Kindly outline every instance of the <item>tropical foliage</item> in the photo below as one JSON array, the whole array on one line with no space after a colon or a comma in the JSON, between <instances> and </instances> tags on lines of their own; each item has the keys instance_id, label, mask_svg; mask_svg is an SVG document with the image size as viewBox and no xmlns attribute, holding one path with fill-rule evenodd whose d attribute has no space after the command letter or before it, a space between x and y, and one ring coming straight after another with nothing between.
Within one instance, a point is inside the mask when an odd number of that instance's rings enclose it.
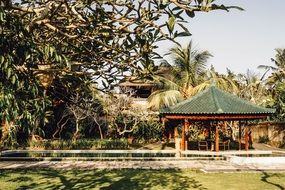
<instances>
[{"instance_id":1,"label":"tropical foliage","mask_svg":"<svg viewBox=\"0 0 285 190\"><path fill-rule=\"evenodd\" d=\"M72 98L76 92L88 89L92 82L104 91L109 91L125 73L138 73L142 75L146 75L151 72L154 66L153 59L160 56L155 53L155 42L163 40L169 40L173 41L178 37L191 35L185 25L185 18L194 17L196 11L209 11L218 9L227 10L231 7L216 4L212 1L191 1L187 2L173 1L159 1L145 0L137 2L133 1L124 2L118 1L67 1L63 0L39 1L34 0L24 1L0 1L0 93L0 120L2 124L1 133L1 142L11 144L16 143L21 139L25 139L29 136L44 136L44 133L50 133L48 129L56 124L61 117L60 112L73 105ZM72 136L76 139L79 133L77 132ZM26 137L18 139L19 135ZM72 117L77 118L74 112ZM77 126L75 131L80 131ZM77 120L74 125L81 121Z\"/></svg>"},{"instance_id":2,"label":"tropical foliage","mask_svg":"<svg viewBox=\"0 0 285 190\"><path fill-rule=\"evenodd\" d=\"M170 49L169 52L173 60L173 66L165 61L162 63L161 67L166 67L166 69L162 75L154 75L153 80L157 82L160 86L159 90L155 91L149 98L149 108L157 110L161 107L165 107L173 105L181 100L188 98L196 94L209 86L209 85L214 84L225 90L233 92L237 92L237 87L235 82L223 75L219 74L215 71L213 67L211 69L207 69L207 63L208 59L212 56L208 51L201 51L194 49L192 41L190 41L185 48L178 44L178 46ZM165 73L169 73L166 76Z\"/></svg>"},{"instance_id":3,"label":"tropical foliage","mask_svg":"<svg viewBox=\"0 0 285 190\"><path fill-rule=\"evenodd\" d=\"M244 75L238 75L229 70L227 74L221 74L215 71L214 67L208 68L207 61L212 55L207 51L194 50L192 41L184 48L176 42L177 38L192 35L186 26L188 18L193 18L196 12L206 12L214 10L227 10L240 7L217 5L214 0L204 0L182 1L173 0L159 1L152 0L130 1L71 1L61 0L39 1L35 0L23 1L0 1L0 121L1 125L0 136L0 144L12 146L27 143L28 139L32 141L40 141L44 139L63 139L70 140L74 143L80 143L82 138L120 138L135 137L139 142L162 139L158 120L151 115L146 115L145 111L132 107L132 98L117 96L113 93L114 88L123 77L130 75L153 81L157 84L158 88L149 98L150 108L156 110L160 107L172 105L183 99L191 97L213 83L218 86L260 105L271 106L277 109L276 119L283 119L285 112L285 88L284 83L285 49L276 49L277 55L273 60L275 67L260 66L272 72L267 79L248 73ZM172 63L163 62L160 66L155 66L155 59L162 60L161 56L156 53L157 42L168 39L178 45L170 49L169 53L172 57Z\"/></svg>"},{"instance_id":4,"label":"tropical foliage","mask_svg":"<svg viewBox=\"0 0 285 190\"><path fill-rule=\"evenodd\" d=\"M249 70L246 70L248 71L244 74L238 74L237 78L239 85L239 90L240 88L239 95L239 96L245 99L249 100L254 103L260 105L266 106L269 100L270 96L266 88L264 79L264 75L261 77L257 74L256 73Z\"/></svg>"},{"instance_id":5,"label":"tropical foliage","mask_svg":"<svg viewBox=\"0 0 285 190\"><path fill-rule=\"evenodd\" d=\"M285 49L279 49L276 49L276 54L275 58L271 58L271 60L274 64L274 66L270 66L262 65L258 67L266 69L266 73L271 70L271 73L265 82L266 82L266 86L268 91L271 95L270 99L268 99L268 105L274 107L276 110L275 119L282 120L284 120L285 114L285 83L284 85L285 77Z\"/></svg>"}]
</instances>

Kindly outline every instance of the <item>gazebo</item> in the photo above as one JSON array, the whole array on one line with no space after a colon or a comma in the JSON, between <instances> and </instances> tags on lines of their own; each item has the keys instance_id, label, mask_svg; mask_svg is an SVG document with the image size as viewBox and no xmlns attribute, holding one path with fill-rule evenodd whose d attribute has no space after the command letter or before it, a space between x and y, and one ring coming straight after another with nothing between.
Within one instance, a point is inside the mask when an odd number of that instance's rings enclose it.
<instances>
[{"instance_id":1,"label":"gazebo","mask_svg":"<svg viewBox=\"0 0 285 190\"><path fill-rule=\"evenodd\" d=\"M213 85L210 86L210 87L191 98L181 102L173 106L165 108L160 109L160 117L163 123L167 120L179 120L183 122L182 128L181 143L181 150L185 150L186 139L185 132L189 127L191 123L197 121L243 121L261 119L265 119L271 114L275 112L275 110L262 107L254 104L248 101L242 99L232 94L225 92ZM215 127L215 138L214 143L216 151L219 151L219 130L217 124ZM246 127L245 134L245 149L248 150L248 131ZM240 122L239 123L239 149L241 149L241 126ZM174 130L174 137L178 137L177 126Z\"/></svg>"},{"instance_id":2,"label":"gazebo","mask_svg":"<svg viewBox=\"0 0 285 190\"><path fill-rule=\"evenodd\" d=\"M119 83L119 86L122 88L120 89L125 88L133 90L134 94L132 95L136 98L148 98L152 92L156 89L156 85L154 82L140 79L138 78L133 77L129 77L124 79Z\"/></svg>"}]
</instances>

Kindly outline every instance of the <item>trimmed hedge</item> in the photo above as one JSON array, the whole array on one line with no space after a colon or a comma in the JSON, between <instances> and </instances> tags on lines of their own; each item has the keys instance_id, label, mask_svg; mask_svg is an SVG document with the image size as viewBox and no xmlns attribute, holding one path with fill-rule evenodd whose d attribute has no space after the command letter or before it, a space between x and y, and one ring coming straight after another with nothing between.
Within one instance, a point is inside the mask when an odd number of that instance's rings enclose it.
<instances>
[{"instance_id":1,"label":"trimmed hedge","mask_svg":"<svg viewBox=\"0 0 285 190\"><path fill-rule=\"evenodd\" d=\"M81 140L74 141L70 140L55 140L37 141L39 142L31 141L28 146L32 149L36 149L55 150L62 150L81 149L89 149L93 150L100 149L128 149L128 144L127 139L120 139L112 140L108 139L100 140L85 139L81 139Z\"/></svg>"}]
</instances>

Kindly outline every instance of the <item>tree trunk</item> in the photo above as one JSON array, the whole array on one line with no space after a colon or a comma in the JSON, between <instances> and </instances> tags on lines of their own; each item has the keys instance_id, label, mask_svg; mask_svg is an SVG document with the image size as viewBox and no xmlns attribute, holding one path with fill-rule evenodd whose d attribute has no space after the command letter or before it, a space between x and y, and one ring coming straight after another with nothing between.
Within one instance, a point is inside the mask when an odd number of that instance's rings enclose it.
<instances>
[{"instance_id":1,"label":"tree trunk","mask_svg":"<svg viewBox=\"0 0 285 190\"><path fill-rule=\"evenodd\" d=\"M78 139L79 131L79 120L77 119L75 120L76 124L75 127L76 125L76 130L73 136L73 140L77 140Z\"/></svg>"},{"instance_id":2,"label":"tree trunk","mask_svg":"<svg viewBox=\"0 0 285 190\"><path fill-rule=\"evenodd\" d=\"M103 140L103 136L101 127L102 126L98 125L100 136L101 140Z\"/></svg>"},{"instance_id":3,"label":"tree trunk","mask_svg":"<svg viewBox=\"0 0 285 190\"><path fill-rule=\"evenodd\" d=\"M101 140L104 139L101 126L99 123L98 121L97 123L97 120L93 118L94 122L98 125L100 136Z\"/></svg>"}]
</instances>

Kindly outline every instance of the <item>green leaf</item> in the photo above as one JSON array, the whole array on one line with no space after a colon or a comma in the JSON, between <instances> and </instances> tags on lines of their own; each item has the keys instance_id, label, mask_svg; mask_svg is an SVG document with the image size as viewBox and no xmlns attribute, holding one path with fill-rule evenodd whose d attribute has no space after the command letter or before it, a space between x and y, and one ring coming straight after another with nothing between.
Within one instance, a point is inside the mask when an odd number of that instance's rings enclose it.
<instances>
[{"instance_id":1,"label":"green leaf","mask_svg":"<svg viewBox=\"0 0 285 190\"><path fill-rule=\"evenodd\" d=\"M179 12L175 14L175 17L180 19L183 20L184 20L183 16L179 16L185 11L183 10L179 11Z\"/></svg>"},{"instance_id":2,"label":"green leaf","mask_svg":"<svg viewBox=\"0 0 285 190\"><path fill-rule=\"evenodd\" d=\"M1 56L0 59L0 64L4 63L5 58L3 57L5 56Z\"/></svg>"},{"instance_id":3,"label":"green leaf","mask_svg":"<svg viewBox=\"0 0 285 190\"><path fill-rule=\"evenodd\" d=\"M50 47L46 46L44 48L44 54L47 55L49 54L49 48Z\"/></svg>"},{"instance_id":4,"label":"green leaf","mask_svg":"<svg viewBox=\"0 0 285 190\"><path fill-rule=\"evenodd\" d=\"M160 30L156 30L154 34L154 38L156 39L158 37L159 31Z\"/></svg>"},{"instance_id":5,"label":"green leaf","mask_svg":"<svg viewBox=\"0 0 285 190\"><path fill-rule=\"evenodd\" d=\"M49 48L50 57L52 57L54 53L55 49L52 47Z\"/></svg>"},{"instance_id":6,"label":"green leaf","mask_svg":"<svg viewBox=\"0 0 285 190\"><path fill-rule=\"evenodd\" d=\"M108 87L108 85L103 79L102 83L105 89L106 88Z\"/></svg>"},{"instance_id":7,"label":"green leaf","mask_svg":"<svg viewBox=\"0 0 285 190\"><path fill-rule=\"evenodd\" d=\"M191 34L187 32L182 32L178 33L176 32L174 36L175 37L182 37L191 36Z\"/></svg>"},{"instance_id":8,"label":"green leaf","mask_svg":"<svg viewBox=\"0 0 285 190\"><path fill-rule=\"evenodd\" d=\"M235 6L227 6L228 9L236 9L242 11L246 10L242 8L243 7Z\"/></svg>"},{"instance_id":9,"label":"green leaf","mask_svg":"<svg viewBox=\"0 0 285 190\"><path fill-rule=\"evenodd\" d=\"M56 53L55 58L56 62L59 62L59 57Z\"/></svg>"},{"instance_id":10,"label":"green leaf","mask_svg":"<svg viewBox=\"0 0 285 190\"><path fill-rule=\"evenodd\" d=\"M132 46L134 42L130 36L128 34L127 39L131 46Z\"/></svg>"},{"instance_id":11,"label":"green leaf","mask_svg":"<svg viewBox=\"0 0 285 190\"><path fill-rule=\"evenodd\" d=\"M161 3L159 6L159 9L164 9L169 5L167 3L165 4Z\"/></svg>"},{"instance_id":12,"label":"green leaf","mask_svg":"<svg viewBox=\"0 0 285 190\"><path fill-rule=\"evenodd\" d=\"M187 15L191 18L195 17L195 15L194 11L191 11L187 10L185 11Z\"/></svg>"},{"instance_id":13,"label":"green leaf","mask_svg":"<svg viewBox=\"0 0 285 190\"><path fill-rule=\"evenodd\" d=\"M182 10L181 9L181 8L177 6L173 8L172 11Z\"/></svg>"},{"instance_id":14,"label":"green leaf","mask_svg":"<svg viewBox=\"0 0 285 190\"><path fill-rule=\"evenodd\" d=\"M15 84L16 78L14 74L11 78L12 85L13 84Z\"/></svg>"},{"instance_id":15,"label":"green leaf","mask_svg":"<svg viewBox=\"0 0 285 190\"><path fill-rule=\"evenodd\" d=\"M183 24L179 23L178 24L183 30L191 35L190 31L183 25Z\"/></svg>"},{"instance_id":16,"label":"green leaf","mask_svg":"<svg viewBox=\"0 0 285 190\"><path fill-rule=\"evenodd\" d=\"M4 21L4 13L2 12L0 12L0 21Z\"/></svg>"},{"instance_id":17,"label":"green leaf","mask_svg":"<svg viewBox=\"0 0 285 190\"><path fill-rule=\"evenodd\" d=\"M196 3L201 4L203 1L204 0L195 0Z\"/></svg>"},{"instance_id":18,"label":"green leaf","mask_svg":"<svg viewBox=\"0 0 285 190\"><path fill-rule=\"evenodd\" d=\"M10 78L12 70L13 69L9 68L7 70L7 78Z\"/></svg>"},{"instance_id":19,"label":"green leaf","mask_svg":"<svg viewBox=\"0 0 285 190\"><path fill-rule=\"evenodd\" d=\"M170 33L172 33L175 25L175 18L172 14L171 18L170 16L167 23L167 26L169 30Z\"/></svg>"},{"instance_id":20,"label":"green leaf","mask_svg":"<svg viewBox=\"0 0 285 190\"><path fill-rule=\"evenodd\" d=\"M8 61L7 59L4 63L4 68L7 69L8 65Z\"/></svg>"}]
</instances>

